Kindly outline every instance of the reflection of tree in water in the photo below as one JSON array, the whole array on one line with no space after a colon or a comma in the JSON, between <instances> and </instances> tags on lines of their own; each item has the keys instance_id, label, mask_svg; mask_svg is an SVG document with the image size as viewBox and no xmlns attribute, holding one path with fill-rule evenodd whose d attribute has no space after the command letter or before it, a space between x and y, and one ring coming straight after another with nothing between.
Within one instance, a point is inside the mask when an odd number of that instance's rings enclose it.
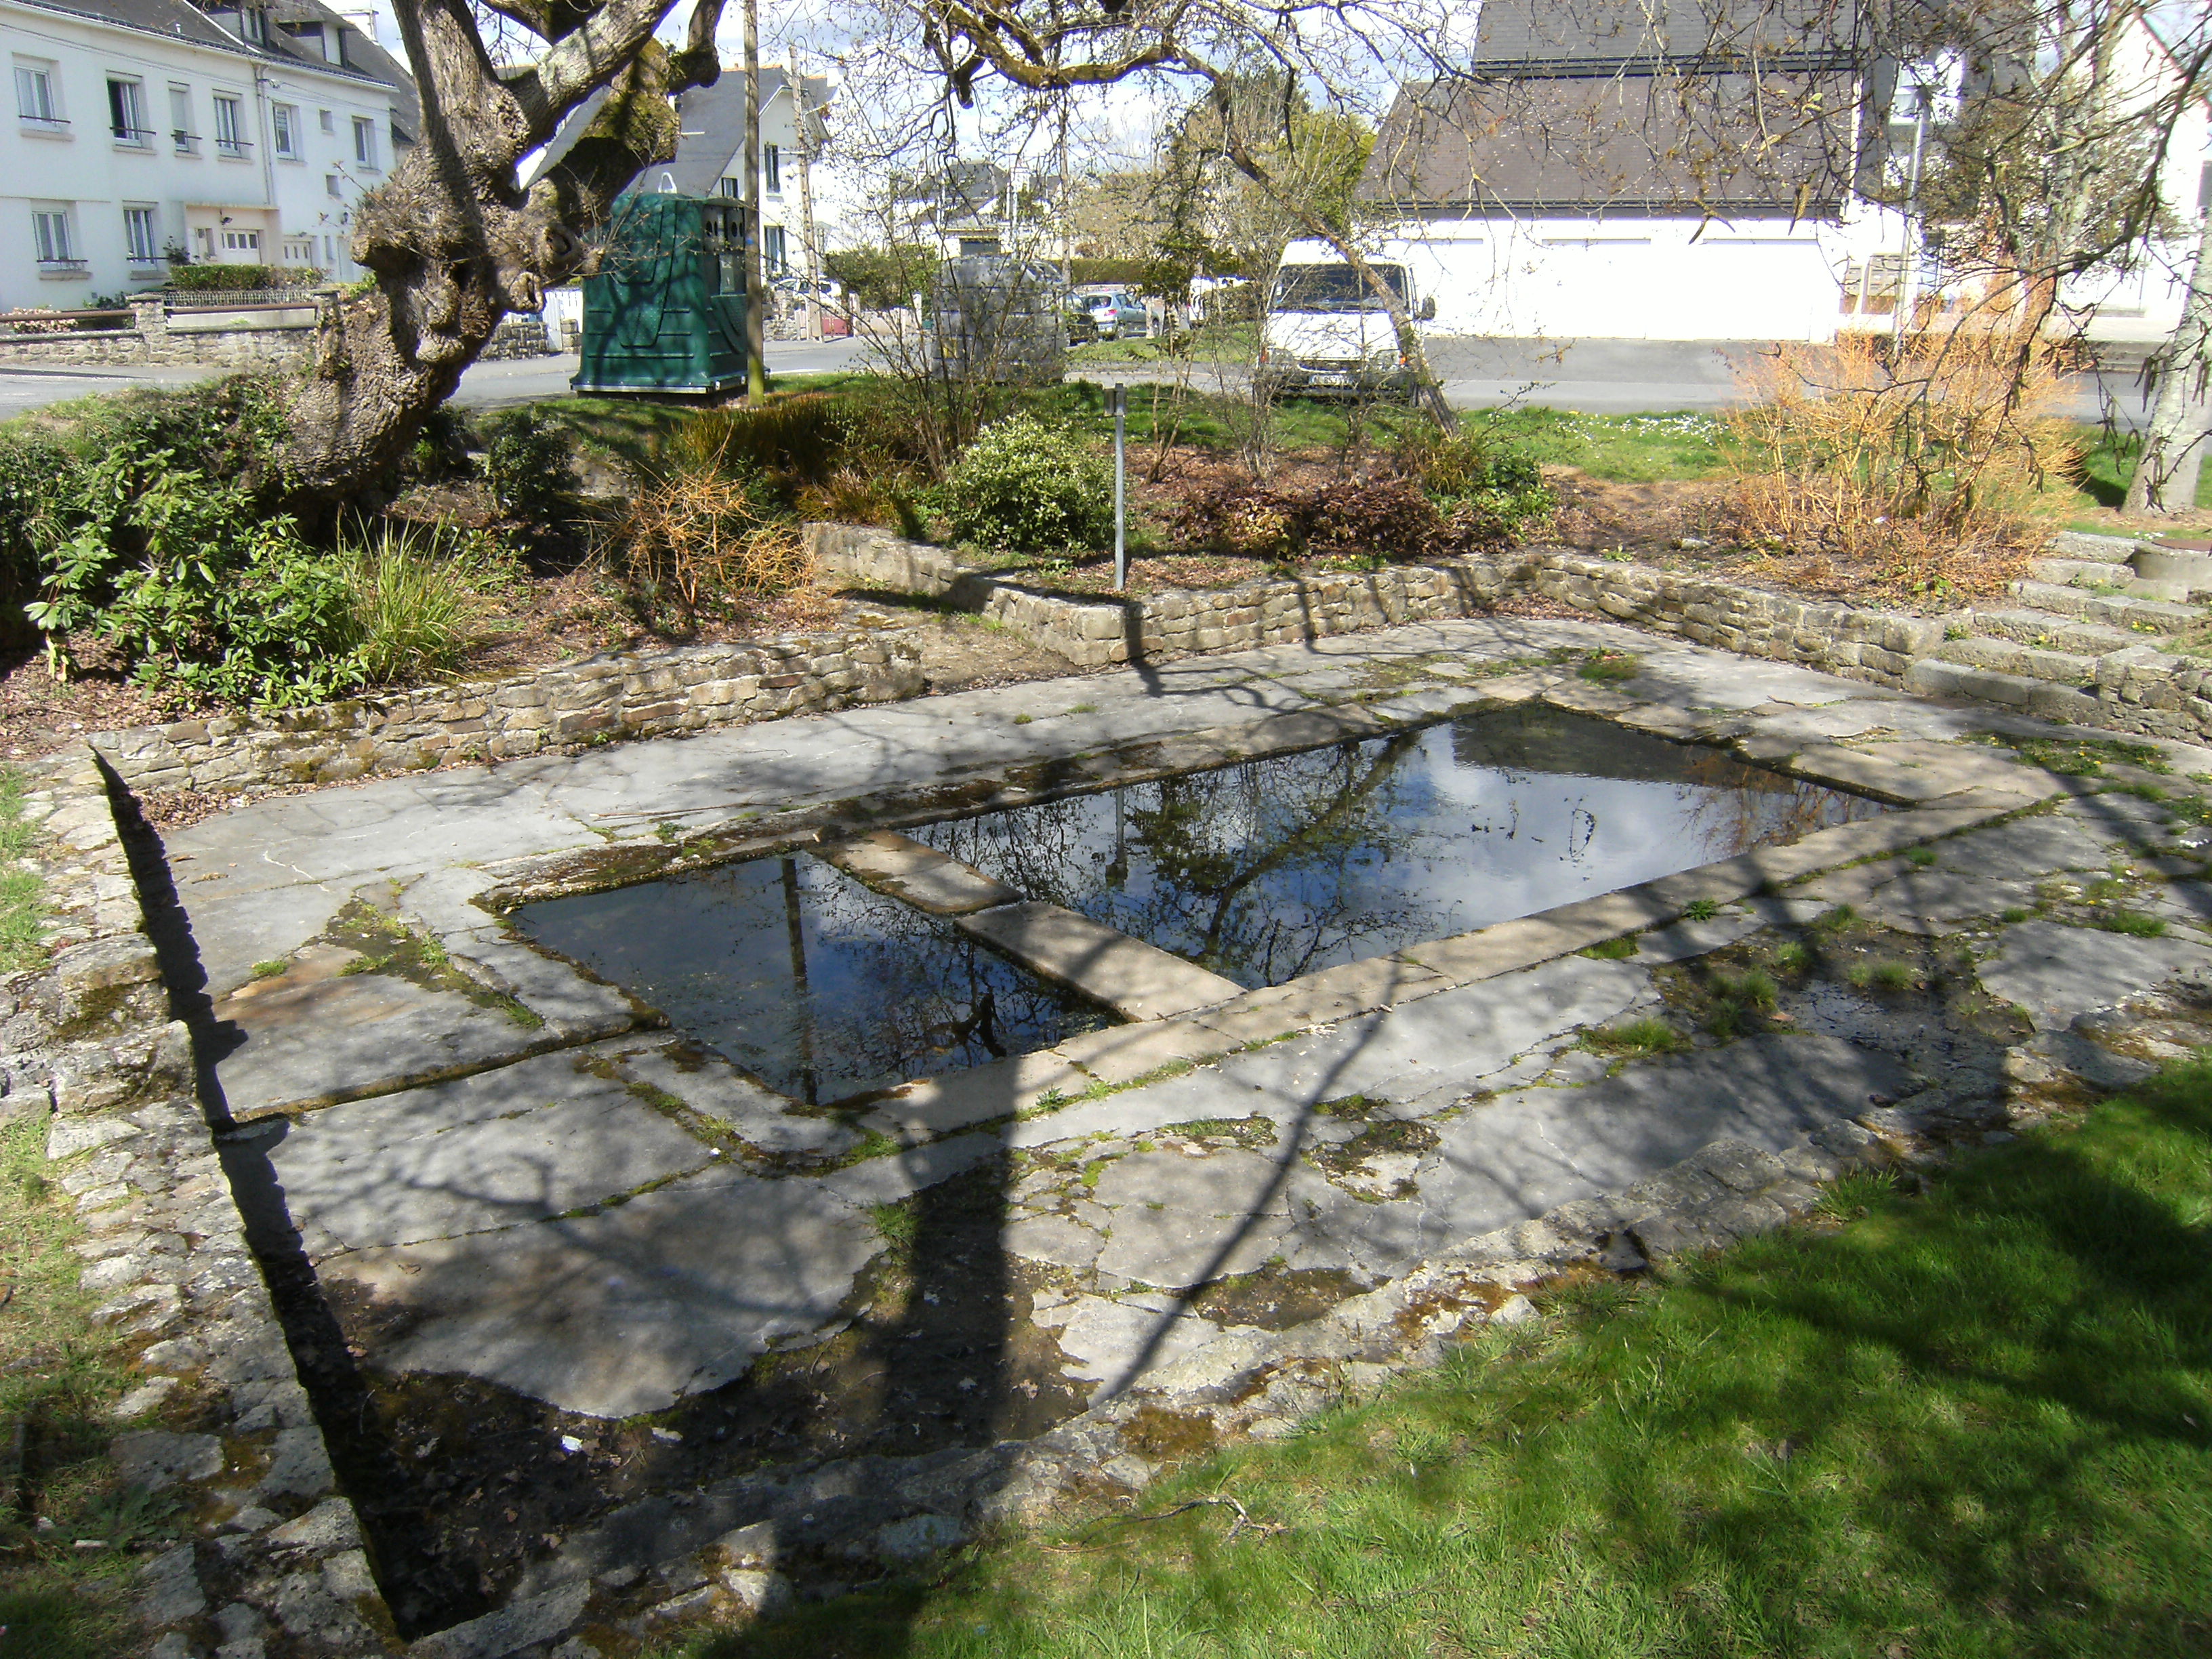
<instances>
[{"instance_id":1,"label":"reflection of tree in water","mask_svg":"<svg viewBox=\"0 0 2212 1659\"><path fill-rule=\"evenodd\" d=\"M1698 787L1696 792L1684 792L1684 833L1703 847L1705 861L1732 857L1764 844L1794 841L1819 829L1874 816L1882 810L1878 805L1800 779L1743 764L1714 750L1694 749L1684 770L1685 781Z\"/></svg>"},{"instance_id":2,"label":"reflection of tree in water","mask_svg":"<svg viewBox=\"0 0 2212 1659\"><path fill-rule=\"evenodd\" d=\"M1421 737L1419 732L1181 776L1101 796L1049 804L925 831L929 842L1032 896L1051 900L1184 955L1243 984L1277 984L1330 960L1356 958L1374 941L1386 948L1443 930L1448 912L1382 894L1364 878L1370 869L1443 842L1438 832L1417 827L1405 796L1422 781L1402 769ZM1146 866L1148 878L1132 889L1127 884L1133 862Z\"/></svg>"},{"instance_id":3,"label":"reflection of tree in water","mask_svg":"<svg viewBox=\"0 0 2212 1659\"><path fill-rule=\"evenodd\" d=\"M1108 1022L1080 998L1044 982L934 921L810 861L803 885L804 950L793 950L793 979L807 975L793 1007L793 1057L804 1054L803 1098L831 1098L865 1085L975 1065L1046 1044Z\"/></svg>"}]
</instances>

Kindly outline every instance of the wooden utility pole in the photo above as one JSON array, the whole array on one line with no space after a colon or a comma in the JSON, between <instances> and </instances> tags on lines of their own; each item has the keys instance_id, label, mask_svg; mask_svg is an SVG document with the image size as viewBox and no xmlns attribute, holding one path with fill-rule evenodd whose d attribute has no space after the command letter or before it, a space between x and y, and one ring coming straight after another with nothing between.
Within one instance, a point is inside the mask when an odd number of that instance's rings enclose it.
<instances>
[{"instance_id":1,"label":"wooden utility pole","mask_svg":"<svg viewBox=\"0 0 2212 1659\"><path fill-rule=\"evenodd\" d=\"M802 216L802 234L806 282L806 313L809 339L823 338L820 289L821 271L811 182L811 167L814 147L811 113L807 101L805 73L799 50L794 45L788 53L791 81L797 118L798 155Z\"/></svg>"},{"instance_id":2,"label":"wooden utility pole","mask_svg":"<svg viewBox=\"0 0 2212 1659\"><path fill-rule=\"evenodd\" d=\"M763 401L768 388L764 357L764 320L763 315L765 291L762 264L763 215L759 106L758 0L744 0L744 162L746 183L744 202L745 316L748 404Z\"/></svg>"}]
</instances>

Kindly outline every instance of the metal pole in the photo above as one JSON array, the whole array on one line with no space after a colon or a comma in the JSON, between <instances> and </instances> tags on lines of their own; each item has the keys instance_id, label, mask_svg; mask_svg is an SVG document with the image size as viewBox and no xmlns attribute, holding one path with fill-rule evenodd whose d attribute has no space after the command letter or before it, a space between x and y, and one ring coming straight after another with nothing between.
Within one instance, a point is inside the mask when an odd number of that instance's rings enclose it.
<instances>
[{"instance_id":1,"label":"metal pole","mask_svg":"<svg viewBox=\"0 0 2212 1659\"><path fill-rule=\"evenodd\" d=\"M1110 389L1115 425L1114 504L1115 591L1126 590L1127 580L1125 525L1125 473L1127 386L1117 386Z\"/></svg>"},{"instance_id":2,"label":"metal pole","mask_svg":"<svg viewBox=\"0 0 2212 1659\"><path fill-rule=\"evenodd\" d=\"M762 210L759 105L758 0L746 0L744 8L744 39L745 89L744 100L745 189L744 204L745 323L748 404L763 401L767 389L764 355L763 284L761 262Z\"/></svg>"}]
</instances>

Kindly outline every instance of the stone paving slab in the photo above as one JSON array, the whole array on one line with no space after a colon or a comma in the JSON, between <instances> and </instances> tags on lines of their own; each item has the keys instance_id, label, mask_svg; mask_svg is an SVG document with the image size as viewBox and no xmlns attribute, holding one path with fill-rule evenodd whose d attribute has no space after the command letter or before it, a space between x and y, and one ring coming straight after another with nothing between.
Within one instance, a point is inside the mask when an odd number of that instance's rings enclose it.
<instances>
[{"instance_id":1,"label":"stone paving slab","mask_svg":"<svg viewBox=\"0 0 2212 1659\"><path fill-rule=\"evenodd\" d=\"M388 1371L473 1374L584 1415L616 1419L658 1410L738 1376L775 1338L811 1331L830 1317L881 1241L865 1215L812 1183L710 1172L715 1179L694 1187L679 1181L602 1212L453 1239L356 1252L325 1265L324 1272L372 1294L405 1317L404 1334L375 1358Z\"/></svg>"},{"instance_id":2,"label":"stone paving slab","mask_svg":"<svg viewBox=\"0 0 2212 1659\"><path fill-rule=\"evenodd\" d=\"M709 1147L636 1097L622 1081L592 1075L574 1055L555 1054L443 1084L325 1109L282 1136L268 1154L310 1257L383 1245L408 1244L538 1221L624 1194L702 1167L714 1156Z\"/></svg>"},{"instance_id":3,"label":"stone paving slab","mask_svg":"<svg viewBox=\"0 0 2212 1659\"><path fill-rule=\"evenodd\" d=\"M556 1031L451 991L432 991L386 973L365 973L285 984L264 981L214 1005L217 1029L239 1043L217 1063L222 1094L230 1118L238 1122L437 1080L538 1054L567 1041Z\"/></svg>"},{"instance_id":4,"label":"stone paving slab","mask_svg":"<svg viewBox=\"0 0 2212 1659\"><path fill-rule=\"evenodd\" d=\"M2039 1030L2063 1030L2083 1015L2112 1007L2179 975L2212 969L2212 947L2179 939L2144 939L2033 920L2008 929L1997 954L1978 969L1982 984L1993 995L2025 1007Z\"/></svg>"},{"instance_id":5,"label":"stone paving slab","mask_svg":"<svg viewBox=\"0 0 2212 1659\"><path fill-rule=\"evenodd\" d=\"M880 831L819 848L817 855L871 886L933 915L959 915L1016 902L1023 896L952 857L892 831Z\"/></svg>"},{"instance_id":6,"label":"stone paving slab","mask_svg":"<svg viewBox=\"0 0 2212 1659\"><path fill-rule=\"evenodd\" d=\"M1231 981L1061 907L1040 901L1025 901L958 917L956 925L1047 978L1072 988L1133 1020L1156 1019L1219 1004L1241 994L1243 988Z\"/></svg>"}]
</instances>

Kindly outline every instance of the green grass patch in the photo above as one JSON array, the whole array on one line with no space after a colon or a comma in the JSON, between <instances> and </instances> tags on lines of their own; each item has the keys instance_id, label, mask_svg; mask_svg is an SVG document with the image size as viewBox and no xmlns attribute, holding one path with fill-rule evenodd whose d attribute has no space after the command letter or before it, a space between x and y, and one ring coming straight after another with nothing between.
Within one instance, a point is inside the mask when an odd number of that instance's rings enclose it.
<instances>
[{"instance_id":1,"label":"green grass patch","mask_svg":"<svg viewBox=\"0 0 2212 1659\"><path fill-rule=\"evenodd\" d=\"M1644 1017L1614 1026L1589 1030L1583 1035L1583 1046L1601 1053L1633 1054L1675 1052L1688 1047L1687 1039L1668 1021L1656 1017Z\"/></svg>"},{"instance_id":2,"label":"green grass patch","mask_svg":"<svg viewBox=\"0 0 2212 1659\"><path fill-rule=\"evenodd\" d=\"M2078 423L2075 430L2081 457L2079 477L2073 488L2080 507L2085 511L2097 507L2115 508L2122 506L2142 452L2141 434L2110 430L2100 423ZM2206 470L2200 477L2196 501L2199 508L2212 510L2212 469ZM2115 526L2087 520L2076 527L2106 534L2117 533Z\"/></svg>"},{"instance_id":3,"label":"green grass patch","mask_svg":"<svg viewBox=\"0 0 2212 1659\"><path fill-rule=\"evenodd\" d=\"M2155 938L2162 936L2166 932L2166 923L2163 919L2133 910L2119 909L2098 918L2097 926L2103 930L2139 938Z\"/></svg>"},{"instance_id":4,"label":"green grass patch","mask_svg":"<svg viewBox=\"0 0 2212 1659\"><path fill-rule=\"evenodd\" d=\"M2062 739L1991 733L1990 741L2012 748L2024 761L2058 775L2100 776L2106 763L2124 763L2160 775L2171 772L2161 751L2150 744L2118 740Z\"/></svg>"},{"instance_id":5,"label":"green grass patch","mask_svg":"<svg viewBox=\"0 0 2212 1659\"><path fill-rule=\"evenodd\" d=\"M17 971L42 964L46 954L44 940L45 890L41 878L19 863L33 851L40 838L37 828L24 817L25 779L16 768L0 768L0 971Z\"/></svg>"},{"instance_id":6,"label":"green grass patch","mask_svg":"<svg viewBox=\"0 0 2212 1659\"><path fill-rule=\"evenodd\" d=\"M1681 914L1684 919L1693 921L1704 921L1712 920L1718 915L1719 906L1716 901L1703 898L1692 901L1684 907Z\"/></svg>"},{"instance_id":7,"label":"green grass patch","mask_svg":"<svg viewBox=\"0 0 2212 1659\"><path fill-rule=\"evenodd\" d=\"M0 1515L0 1626L7 1628L0 1651L45 1659L100 1659L130 1650L129 1577L144 1561L131 1547L170 1531L167 1504L124 1496L106 1450L117 1426L107 1413L131 1382L123 1340L93 1325L88 1315L102 1297L79 1285L84 1262L71 1248L83 1237L70 1196L56 1186L44 1156L46 1121L27 1115L0 1126L0 1271L10 1292L0 1312L0 1421L22 1420L27 1426L23 1504ZM79 1539L102 1540L99 1550L78 1550Z\"/></svg>"},{"instance_id":8,"label":"green grass patch","mask_svg":"<svg viewBox=\"0 0 2212 1659\"><path fill-rule=\"evenodd\" d=\"M963 1562L691 1647L719 1659L1403 1659L1407 1655L1525 1656L1527 1659L1996 1659L1997 1655L2168 1659L2212 1645L2212 1066L2185 1066L2093 1112L2077 1130L2040 1132L1932 1176L1918 1194L1860 1176L1831 1195L1848 1223L1768 1234L1642 1284L1602 1281L1547 1296L1540 1324L1496 1330L1363 1407L1327 1412L1288 1441L1223 1452L1156 1485L1141 1505L1152 1516L1195 1498L1235 1497L1259 1525L1231 1538L1231 1511L1211 1507L1139 1525L1115 1516L1058 1538L985 1545Z\"/></svg>"},{"instance_id":9,"label":"green grass patch","mask_svg":"<svg viewBox=\"0 0 2212 1659\"><path fill-rule=\"evenodd\" d=\"M1923 868L1933 866L1937 860L1938 855L1935 848L1923 846L1917 846L1908 849L1904 855L1905 861L1913 866Z\"/></svg>"},{"instance_id":10,"label":"green grass patch","mask_svg":"<svg viewBox=\"0 0 2212 1659\"><path fill-rule=\"evenodd\" d=\"M1711 416L1688 411L1595 416L1541 406L1468 416L1468 424L1481 426L1545 464L1576 467L1595 478L1626 483L1703 479L1724 476L1729 470L1720 447L1722 424Z\"/></svg>"},{"instance_id":11,"label":"green grass patch","mask_svg":"<svg viewBox=\"0 0 2212 1659\"><path fill-rule=\"evenodd\" d=\"M1605 960L1620 960L1632 958L1638 954L1639 947L1638 940L1633 936L1625 936L1584 948L1579 954L1587 957Z\"/></svg>"},{"instance_id":12,"label":"green grass patch","mask_svg":"<svg viewBox=\"0 0 2212 1659\"><path fill-rule=\"evenodd\" d=\"M1579 678L1594 684L1607 684L1633 679L1641 671L1640 659L1632 653L1601 649L1589 654L1577 670Z\"/></svg>"}]
</instances>

